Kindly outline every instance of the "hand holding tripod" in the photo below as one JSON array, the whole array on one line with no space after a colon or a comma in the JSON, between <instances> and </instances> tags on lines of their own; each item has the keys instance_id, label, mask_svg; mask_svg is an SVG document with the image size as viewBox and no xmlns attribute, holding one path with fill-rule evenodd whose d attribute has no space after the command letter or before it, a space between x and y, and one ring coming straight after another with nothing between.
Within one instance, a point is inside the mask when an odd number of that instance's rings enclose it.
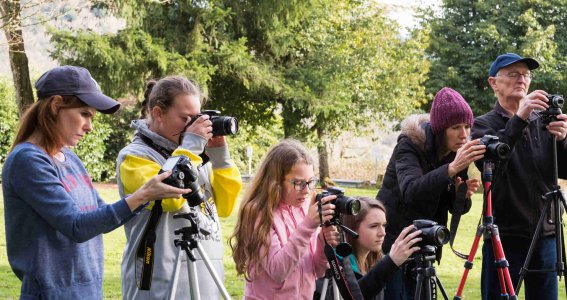
<instances>
[{"instance_id":1,"label":"hand holding tripod","mask_svg":"<svg viewBox=\"0 0 567 300\"><path fill-rule=\"evenodd\" d=\"M483 223L478 226L474 241L467 260L464 265L465 270L463 274L456 294L454 297L455 300L462 299L462 294L468 273L473 266L473 262L481 237L484 235L491 238L494 255L496 259L494 263L496 264L501 291L501 298L506 299L517 299L513 286L508 267L508 261L506 260L500 239L497 225L493 222L491 197L494 163L492 160L486 159L483 164L484 199Z\"/></svg>"},{"instance_id":2,"label":"hand holding tripod","mask_svg":"<svg viewBox=\"0 0 567 300\"><path fill-rule=\"evenodd\" d=\"M168 296L166 299L171 300L175 299L176 294L181 263L181 257L184 251L187 257L187 268L191 294L191 299L199 300L200 296L198 280L198 276L196 268L196 259L192 251L193 249L197 249L201 258L205 264L217 287L221 293L224 299L231 299L227 291L203 249L200 245L198 240L195 239L195 235L200 233L204 235L208 235L211 233L204 229L200 228L195 220L196 216L196 212L192 211L188 213L179 213L174 215L173 218L183 218L190 221L191 226L181 228L174 231L175 235L181 235L181 239L175 239L174 242L178 249L177 251L174 270L170 282L170 286Z\"/></svg>"}]
</instances>

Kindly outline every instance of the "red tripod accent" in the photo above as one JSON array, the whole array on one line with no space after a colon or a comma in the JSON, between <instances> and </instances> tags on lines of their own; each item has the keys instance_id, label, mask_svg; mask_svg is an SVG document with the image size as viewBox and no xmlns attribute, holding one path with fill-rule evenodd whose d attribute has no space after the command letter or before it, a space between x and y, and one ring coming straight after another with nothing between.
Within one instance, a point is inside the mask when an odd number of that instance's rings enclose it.
<instances>
[{"instance_id":1,"label":"red tripod accent","mask_svg":"<svg viewBox=\"0 0 567 300\"><path fill-rule=\"evenodd\" d=\"M483 234L490 235L494 252L501 291L501 299L517 299L508 268L508 262L505 257L497 226L493 222L491 198L491 192L492 172L495 164L491 161L487 160L484 162L483 173L484 183L485 209L483 212L483 224L478 226L474 241L467 260L464 265L464 271L459 285L454 300L462 299L461 297L468 274L473 265L473 261L481 238Z\"/></svg>"}]
</instances>

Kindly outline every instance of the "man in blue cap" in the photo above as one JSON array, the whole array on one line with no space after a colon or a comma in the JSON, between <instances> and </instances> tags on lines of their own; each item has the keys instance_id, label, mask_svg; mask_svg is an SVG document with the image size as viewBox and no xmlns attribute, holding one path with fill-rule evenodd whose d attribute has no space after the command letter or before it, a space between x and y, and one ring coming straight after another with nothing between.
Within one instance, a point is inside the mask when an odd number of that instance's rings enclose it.
<instances>
[{"instance_id":1,"label":"man in blue cap","mask_svg":"<svg viewBox=\"0 0 567 300\"><path fill-rule=\"evenodd\" d=\"M540 66L535 59L511 53L507 53L496 57L490 68L488 81L498 100L491 111L475 119L472 134L473 139L488 135L499 136L499 141L509 145L513 151L508 159L500 163L501 172L497 169L494 173L492 198L494 221L498 227L505 256L509 263L509 271L515 288L537 225L538 219L544 208L543 195L554 189L554 178L553 143L557 144L557 157L567 156L567 115L561 113L548 122L541 118L542 112L546 111L550 105L547 92L542 90L528 91L533 77L532 71ZM543 234L537 241L529 269L541 269L556 270L556 244L554 226L548 222L549 215L543 223ZM525 278L525 299L558 299L558 285L555 271L546 273L529 273ZM484 241L481 285L483 299L496 299L501 298L499 282L491 240ZM560 158L559 177L567 179L567 166ZM477 161L476 164L482 173L483 161Z\"/></svg>"}]
</instances>

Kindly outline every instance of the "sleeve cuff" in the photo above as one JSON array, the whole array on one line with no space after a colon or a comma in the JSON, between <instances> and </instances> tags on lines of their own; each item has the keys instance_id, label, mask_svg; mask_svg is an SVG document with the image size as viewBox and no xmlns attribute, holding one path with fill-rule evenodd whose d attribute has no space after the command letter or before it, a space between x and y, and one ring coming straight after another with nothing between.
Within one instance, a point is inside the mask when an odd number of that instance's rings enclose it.
<instances>
[{"instance_id":1,"label":"sleeve cuff","mask_svg":"<svg viewBox=\"0 0 567 300\"><path fill-rule=\"evenodd\" d=\"M230 159L230 155L228 147L228 145L218 147L206 148L206 152L210 159L213 168L218 169L223 168L227 168L232 166Z\"/></svg>"},{"instance_id":2,"label":"sleeve cuff","mask_svg":"<svg viewBox=\"0 0 567 300\"><path fill-rule=\"evenodd\" d=\"M195 154L200 154L204 151L206 143L207 143L207 139L199 135L189 132L184 132L183 135L183 140L181 146L183 148Z\"/></svg>"}]
</instances>

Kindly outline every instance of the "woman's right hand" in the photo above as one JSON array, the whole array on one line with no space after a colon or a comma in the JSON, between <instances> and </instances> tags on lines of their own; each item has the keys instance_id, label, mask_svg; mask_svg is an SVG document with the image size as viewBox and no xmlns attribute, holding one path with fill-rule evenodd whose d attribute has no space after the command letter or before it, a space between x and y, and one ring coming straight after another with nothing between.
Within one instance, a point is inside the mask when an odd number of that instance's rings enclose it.
<instances>
[{"instance_id":1,"label":"woman's right hand","mask_svg":"<svg viewBox=\"0 0 567 300\"><path fill-rule=\"evenodd\" d=\"M414 245L423 239L420 237L417 237L423 232L420 230L415 230L415 226L411 225L402 230L402 231L392 246L390 250L389 255L393 262L398 266L402 264L407 260L409 256L420 249L420 247Z\"/></svg>"},{"instance_id":2,"label":"woman's right hand","mask_svg":"<svg viewBox=\"0 0 567 300\"><path fill-rule=\"evenodd\" d=\"M460 172L467 168L471 163L484 157L486 150L486 146L481 144L480 143L480 139L476 139L466 143L461 147L457 151L454 160L449 164L448 169L448 176L452 177L456 175Z\"/></svg>"},{"instance_id":3,"label":"woman's right hand","mask_svg":"<svg viewBox=\"0 0 567 300\"><path fill-rule=\"evenodd\" d=\"M322 206L321 210L323 217L323 221L324 223L331 220L334 214L335 205L327 202L336 199L337 195L329 195L321 199ZM310 218L312 220L318 224L320 223L318 208L318 204L316 200L316 196L314 194L306 217Z\"/></svg>"},{"instance_id":4,"label":"woman's right hand","mask_svg":"<svg viewBox=\"0 0 567 300\"><path fill-rule=\"evenodd\" d=\"M192 123L192 124L186 127L185 132L189 132L203 137L204 138L208 140L212 138L213 134L212 123L209 119L209 115L204 114L200 116Z\"/></svg>"},{"instance_id":5,"label":"woman's right hand","mask_svg":"<svg viewBox=\"0 0 567 300\"><path fill-rule=\"evenodd\" d=\"M163 180L171 175L171 171L168 171L161 174L155 176L148 181L141 187L137 191L125 199L132 212L138 207L147 202L161 199L166 198L178 198L182 196L180 195L186 194L191 192L191 189L182 189L175 187L169 185L162 182Z\"/></svg>"}]
</instances>

